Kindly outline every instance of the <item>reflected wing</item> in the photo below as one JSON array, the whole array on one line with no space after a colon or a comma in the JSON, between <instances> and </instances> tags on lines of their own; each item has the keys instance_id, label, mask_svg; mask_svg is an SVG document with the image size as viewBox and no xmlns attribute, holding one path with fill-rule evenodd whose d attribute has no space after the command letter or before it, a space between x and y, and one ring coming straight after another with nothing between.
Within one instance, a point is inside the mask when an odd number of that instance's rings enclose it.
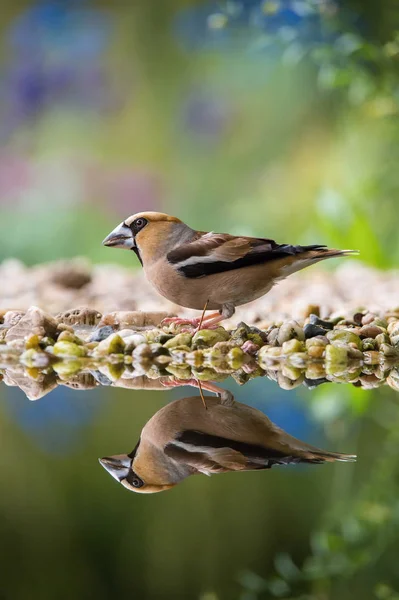
<instances>
[{"instance_id":1,"label":"reflected wing","mask_svg":"<svg viewBox=\"0 0 399 600\"><path fill-rule=\"evenodd\" d=\"M164 452L176 461L185 463L206 474L240 470L246 470L267 469L276 464L285 464L301 462L299 457L274 449L207 434L198 431L188 430L181 433L174 442L167 445ZM316 459L311 462L324 462Z\"/></svg>"}]
</instances>

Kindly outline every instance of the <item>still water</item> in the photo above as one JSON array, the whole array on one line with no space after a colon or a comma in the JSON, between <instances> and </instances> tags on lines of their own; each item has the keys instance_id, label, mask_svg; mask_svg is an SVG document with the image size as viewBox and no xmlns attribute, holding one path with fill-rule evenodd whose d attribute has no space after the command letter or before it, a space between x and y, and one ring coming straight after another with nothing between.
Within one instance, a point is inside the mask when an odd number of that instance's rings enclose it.
<instances>
[{"instance_id":1,"label":"still water","mask_svg":"<svg viewBox=\"0 0 399 600\"><path fill-rule=\"evenodd\" d=\"M38 400L31 403L20 389L0 384L2 450L0 460L1 482L2 598L145 598L232 599L247 600L279 597L289 599L394 598L399 585L397 562L399 517L399 421L398 396L389 386L367 391L351 385L326 383L314 389L296 388L288 392L266 378L256 378L241 387L231 379L219 384L235 396L221 407L217 396L205 390L207 411L194 387L165 388L153 382L142 390L102 386L78 391L62 384ZM330 451L358 456L357 462L328 462L317 464L329 455L315 454L306 444ZM159 492L147 482L164 484L161 493L134 493L138 491ZM135 463L139 440L142 448L140 464ZM102 467L97 459L107 457Z\"/></svg>"}]
</instances>

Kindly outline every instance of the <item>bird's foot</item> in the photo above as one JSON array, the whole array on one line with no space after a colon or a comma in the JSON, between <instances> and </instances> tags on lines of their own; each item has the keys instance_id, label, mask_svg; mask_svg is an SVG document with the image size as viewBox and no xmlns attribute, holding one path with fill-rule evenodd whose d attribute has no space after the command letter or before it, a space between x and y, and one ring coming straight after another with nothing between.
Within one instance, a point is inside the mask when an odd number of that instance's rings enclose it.
<instances>
[{"instance_id":1,"label":"bird's foot","mask_svg":"<svg viewBox=\"0 0 399 600\"><path fill-rule=\"evenodd\" d=\"M190 325L193 327L197 327L200 321L200 318L195 318L191 319L175 317L170 317L163 319L161 323L161 326L173 324L178 325Z\"/></svg>"},{"instance_id":2,"label":"bird's foot","mask_svg":"<svg viewBox=\"0 0 399 600\"><path fill-rule=\"evenodd\" d=\"M161 326L173 324L178 325L189 325L191 328L180 329L180 333L195 333L202 329L214 329L220 321L224 320L224 317L218 312L207 315L190 319L186 318L172 317L166 318L161 322Z\"/></svg>"}]
</instances>

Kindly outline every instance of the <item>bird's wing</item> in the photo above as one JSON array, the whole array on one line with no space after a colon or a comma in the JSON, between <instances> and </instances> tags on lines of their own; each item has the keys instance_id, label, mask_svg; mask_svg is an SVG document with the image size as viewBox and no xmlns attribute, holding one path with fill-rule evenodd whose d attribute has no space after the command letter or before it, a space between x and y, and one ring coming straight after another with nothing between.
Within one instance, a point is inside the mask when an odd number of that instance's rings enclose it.
<instances>
[{"instance_id":1,"label":"bird's wing","mask_svg":"<svg viewBox=\"0 0 399 600\"><path fill-rule=\"evenodd\" d=\"M296 255L311 250L323 250L326 246L295 246L284 244L277 244L274 240L263 238L239 237L220 233L212 233L201 234L195 240L181 245L175 248L167 254L167 259L178 271L182 275L189 278L196 278L263 263Z\"/></svg>"},{"instance_id":2,"label":"bird's wing","mask_svg":"<svg viewBox=\"0 0 399 600\"><path fill-rule=\"evenodd\" d=\"M274 464L286 464L299 462L300 458L289 452L289 447L287 452L281 451L271 447L266 447L207 434L199 431L187 430L178 435L174 442L168 444L165 448L165 453L176 461L188 464L201 472L216 473L240 470L270 469Z\"/></svg>"}]
</instances>

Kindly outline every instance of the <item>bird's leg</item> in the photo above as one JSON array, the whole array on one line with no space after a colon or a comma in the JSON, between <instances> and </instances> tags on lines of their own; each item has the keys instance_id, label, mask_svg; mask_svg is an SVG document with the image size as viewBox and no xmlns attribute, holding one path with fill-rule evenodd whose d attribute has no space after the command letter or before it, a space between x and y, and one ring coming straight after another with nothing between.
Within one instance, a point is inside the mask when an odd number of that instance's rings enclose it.
<instances>
[{"instance_id":1,"label":"bird's leg","mask_svg":"<svg viewBox=\"0 0 399 600\"><path fill-rule=\"evenodd\" d=\"M225 406L233 406L235 401L233 394L229 391L222 388L208 381L204 382L198 380L194 378L187 380L179 380L175 378L169 378L169 380L161 381L162 385L166 387L171 388L179 387L189 385L195 387L202 388L219 396L221 403Z\"/></svg>"},{"instance_id":2,"label":"bird's leg","mask_svg":"<svg viewBox=\"0 0 399 600\"><path fill-rule=\"evenodd\" d=\"M204 322L219 316L219 312L215 312L210 314L203 317L197 317L190 319L185 318L173 317L166 318L161 322L161 326L166 325L172 324L181 325L190 325L199 329L199 325Z\"/></svg>"},{"instance_id":3,"label":"bird's leg","mask_svg":"<svg viewBox=\"0 0 399 600\"><path fill-rule=\"evenodd\" d=\"M235 309L234 305L230 304L224 304L220 312L212 315L208 315L207 322L202 324L202 327L197 327L196 332L202 329L211 329L216 327L220 322L233 316Z\"/></svg>"}]
</instances>

